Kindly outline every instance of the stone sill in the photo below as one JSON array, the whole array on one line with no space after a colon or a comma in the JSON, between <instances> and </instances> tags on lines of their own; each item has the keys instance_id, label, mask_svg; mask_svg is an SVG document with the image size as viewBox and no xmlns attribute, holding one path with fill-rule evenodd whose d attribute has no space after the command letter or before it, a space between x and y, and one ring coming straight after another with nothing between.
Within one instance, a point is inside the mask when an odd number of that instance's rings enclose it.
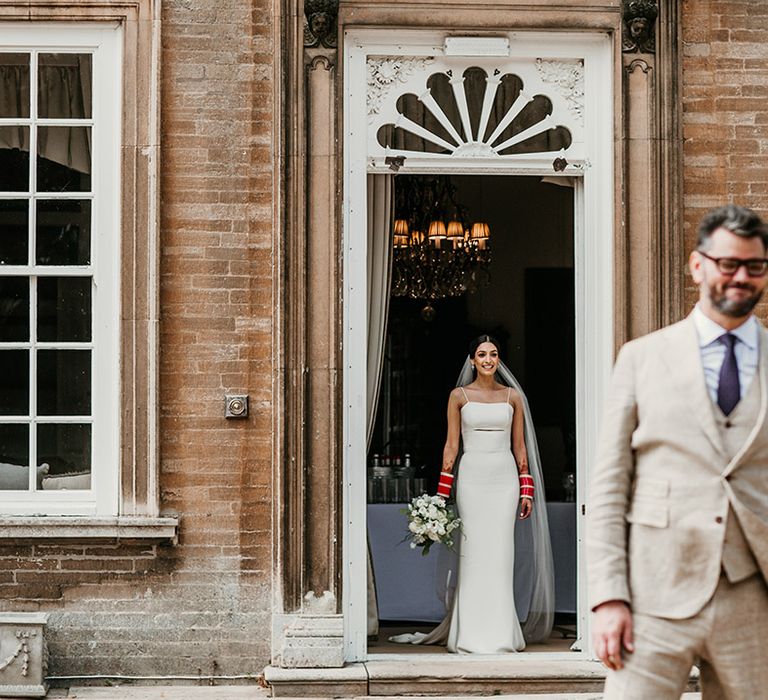
<instances>
[{"instance_id":1,"label":"stone sill","mask_svg":"<svg viewBox=\"0 0 768 700\"><path fill-rule=\"evenodd\" d=\"M32 542L60 540L111 543L130 541L168 541L173 544L177 542L178 519L171 517L143 517L139 516L97 517L75 516L0 516L0 540L28 541Z\"/></svg>"}]
</instances>

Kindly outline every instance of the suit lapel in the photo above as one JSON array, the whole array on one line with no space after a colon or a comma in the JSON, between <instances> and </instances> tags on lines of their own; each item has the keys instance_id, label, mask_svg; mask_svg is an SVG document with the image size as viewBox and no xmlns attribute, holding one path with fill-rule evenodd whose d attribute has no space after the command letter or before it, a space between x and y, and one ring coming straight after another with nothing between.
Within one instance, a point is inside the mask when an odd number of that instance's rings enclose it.
<instances>
[{"instance_id":1,"label":"suit lapel","mask_svg":"<svg viewBox=\"0 0 768 700\"><path fill-rule=\"evenodd\" d=\"M670 371L670 377L674 379L686 396L690 396L691 411L706 437L721 456L726 457L726 455L715 419L712 402L705 381L697 330L690 314L684 321L668 328L666 336L668 348L663 357Z\"/></svg>"},{"instance_id":2,"label":"suit lapel","mask_svg":"<svg viewBox=\"0 0 768 700\"><path fill-rule=\"evenodd\" d=\"M723 475L727 476L737 468L754 445L764 426L768 412L768 334L765 328L760 323L759 342L759 357L758 374L756 378L760 383L760 407L757 419L743 446L736 454L724 470Z\"/></svg>"}]
</instances>

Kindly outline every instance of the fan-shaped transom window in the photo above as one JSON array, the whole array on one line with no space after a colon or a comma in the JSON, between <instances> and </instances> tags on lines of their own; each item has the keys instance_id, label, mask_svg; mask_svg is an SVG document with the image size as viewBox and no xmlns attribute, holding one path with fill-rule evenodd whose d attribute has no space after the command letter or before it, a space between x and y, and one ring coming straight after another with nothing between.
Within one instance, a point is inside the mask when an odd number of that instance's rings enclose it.
<instances>
[{"instance_id":1,"label":"fan-shaped transom window","mask_svg":"<svg viewBox=\"0 0 768 700\"><path fill-rule=\"evenodd\" d=\"M381 58L369 60L369 83L368 106L374 148L410 156L495 158L566 152L580 137L583 118L583 63L579 61L551 61L532 59L520 66L461 64L438 59Z\"/></svg>"}]
</instances>

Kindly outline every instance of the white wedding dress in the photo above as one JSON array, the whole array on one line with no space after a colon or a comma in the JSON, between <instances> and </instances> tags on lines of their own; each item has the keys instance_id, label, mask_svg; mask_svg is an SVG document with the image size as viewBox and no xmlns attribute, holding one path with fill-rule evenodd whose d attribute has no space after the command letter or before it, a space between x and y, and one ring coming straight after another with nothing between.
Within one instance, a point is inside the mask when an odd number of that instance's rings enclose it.
<instances>
[{"instance_id":1,"label":"white wedding dress","mask_svg":"<svg viewBox=\"0 0 768 700\"><path fill-rule=\"evenodd\" d=\"M457 584L450 619L447 646L452 652L497 654L523 650L525 643L515 606L514 591L514 530L519 511L519 481L516 463L511 451L511 428L514 409L508 402L486 403L467 401L461 409L463 453L456 485L456 500L459 516L463 522Z\"/></svg>"},{"instance_id":2,"label":"white wedding dress","mask_svg":"<svg viewBox=\"0 0 768 700\"><path fill-rule=\"evenodd\" d=\"M508 402L484 403L467 400L461 409L461 423L463 451L455 487L455 496L462 527L457 583L452 606L443 622L429 634L404 634L391 637L391 641L416 644L447 644L448 650L457 653L499 654L520 651L525 648L525 641L516 610L514 595L514 562L515 526L519 511L519 483L517 467L511 448L511 428L514 409Z\"/></svg>"}]
</instances>

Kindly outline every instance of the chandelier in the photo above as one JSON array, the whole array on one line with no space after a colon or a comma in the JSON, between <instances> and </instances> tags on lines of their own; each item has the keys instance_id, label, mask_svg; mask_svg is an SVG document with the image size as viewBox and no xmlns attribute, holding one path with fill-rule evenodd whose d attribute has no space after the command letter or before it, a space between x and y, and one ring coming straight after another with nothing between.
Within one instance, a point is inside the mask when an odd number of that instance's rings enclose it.
<instances>
[{"instance_id":1,"label":"chandelier","mask_svg":"<svg viewBox=\"0 0 768 700\"><path fill-rule=\"evenodd\" d=\"M466 208L455 200L456 188L447 176L412 176L400 175L397 179L393 244L392 295L428 301L460 296L490 282L490 229L486 222L474 222L469 225Z\"/></svg>"}]
</instances>

